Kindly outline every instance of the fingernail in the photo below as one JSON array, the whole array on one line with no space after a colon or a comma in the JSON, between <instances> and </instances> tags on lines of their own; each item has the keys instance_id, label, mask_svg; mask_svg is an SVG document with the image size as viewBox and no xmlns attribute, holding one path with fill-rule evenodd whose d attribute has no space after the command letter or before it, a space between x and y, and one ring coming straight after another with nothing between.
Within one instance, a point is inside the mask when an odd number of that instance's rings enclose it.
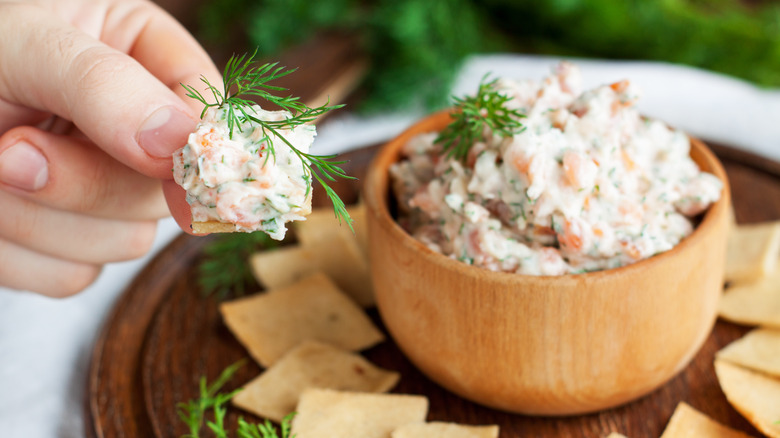
<instances>
[{"instance_id":1,"label":"fingernail","mask_svg":"<svg viewBox=\"0 0 780 438\"><path fill-rule=\"evenodd\" d=\"M48 164L46 159L42 153L35 147L25 141L20 141L0 154L0 182L27 191L36 191L42 189L46 184L48 180Z\"/></svg>"},{"instance_id":2,"label":"fingernail","mask_svg":"<svg viewBox=\"0 0 780 438\"><path fill-rule=\"evenodd\" d=\"M158 109L147 118L139 131L137 139L140 146L151 156L161 158L167 158L171 157L173 152L186 144L188 134L193 131L197 122L180 110L172 106L167 106Z\"/></svg>"}]
</instances>

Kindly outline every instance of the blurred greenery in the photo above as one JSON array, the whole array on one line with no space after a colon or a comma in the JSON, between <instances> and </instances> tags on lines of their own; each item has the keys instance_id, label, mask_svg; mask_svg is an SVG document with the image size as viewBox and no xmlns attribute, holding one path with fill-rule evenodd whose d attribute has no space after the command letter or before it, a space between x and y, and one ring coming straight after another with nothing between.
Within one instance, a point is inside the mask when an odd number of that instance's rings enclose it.
<instances>
[{"instance_id":1,"label":"blurred greenery","mask_svg":"<svg viewBox=\"0 0 780 438\"><path fill-rule=\"evenodd\" d=\"M447 92L458 68L468 54L504 51L613 58L662 60L705 68L743 78L765 86L780 86L780 3L736 0L374 0L211 0L199 10L201 37L215 43L237 29L247 37L248 48L259 46L262 53L271 57L293 44L299 43L321 31L345 32L356 36L371 61L371 69L364 85L366 109L397 108L420 103L431 109L447 105Z\"/></svg>"},{"instance_id":2,"label":"blurred greenery","mask_svg":"<svg viewBox=\"0 0 780 438\"><path fill-rule=\"evenodd\" d=\"M447 105L449 87L459 66L468 54L505 49L502 39L491 25L489 18L478 4L470 0L380 0L369 2L352 0L213 0L204 4L200 12L201 38L213 42L226 37L237 26L244 31L250 47L258 46L263 54L270 57L292 44L301 42L320 31L336 31L355 35L371 62L371 70L363 85L367 96L363 109L372 110L423 103L428 109Z\"/></svg>"}]
</instances>

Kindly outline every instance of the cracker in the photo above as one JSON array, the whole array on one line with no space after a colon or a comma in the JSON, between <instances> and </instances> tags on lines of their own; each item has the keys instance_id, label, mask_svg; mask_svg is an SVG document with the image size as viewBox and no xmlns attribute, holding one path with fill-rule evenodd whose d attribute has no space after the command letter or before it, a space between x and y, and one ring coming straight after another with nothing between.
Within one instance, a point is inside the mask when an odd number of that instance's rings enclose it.
<instances>
[{"instance_id":1,"label":"cracker","mask_svg":"<svg viewBox=\"0 0 780 438\"><path fill-rule=\"evenodd\" d=\"M317 273L285 288L268 293L263 293L221 304L220 311L226 324L254 358L264 367L268 367L290 350L305 340L317 340L337 346L350 351L358 351L374 345L384 340L383 334L375 327L366 314L345 295L323 274Z\"/></svg>"},{"instance_id":2,"label":"cracker","mask_svg":"<svg viewBox=\"0 0 780 438\"><path fill-rule=\"evenodd\" d=\"M723 318L737 323L749 325L757 325L780 328L780 268L755 283L737 284L727 289L721 299L719 305L719 315Z\"/></svg>"},{"instance_id":3,"label":"cracker","mask_svg":"<svg viewBox=\"0 0 780 438\"><path fill-rule=\"evenodd\" d=\"M426 418L428 406L428 399L423 396L395 394L374 394L351 392L345 392L323 389L309 389L304 392L296 409L297 413L292 423L292 432L299 438L320 438L327 437L350 438L390 438L392 431L401 426L412 423L422 423Z\"/></svg>"},{"instance_id":4,"label":"cracker","mask_svg":"<svg viewBox=\"0 0 780 438\"><path fill-rule=\"evenodd\" d=\"M216 221L210 221L206 222L192 222L191 227L193 232L197 234L222 233L228 233L237 232L237 228L236 224L220 222Z\"/></svg>"},{"instance_id":5,"label":"cracker","mask_svg":"<svg viewBox=\"0 0 780 438\"><path fill-rule=\"evenodd\" d=\"M337 232L342 233L343 237L356 241L361 252L364 256L368 256L368 240L366 218L366 209L363 203L347 206L347 210L353 220L353 233L345 223L340 224L334 216L333 210L329 208L324 208L316 209L307 217L307 221L296 224L296 229L300 240L304 245L309 246L317 244L318 242L327 241L333 237L333 233Z\"/></svg>"},{"instance_id":6,"label":"cracker","mask_svg":"<svg viewBox=\"0 0 780 438\"><path fill-rule=\"evenodd\" d=\"M323 388L348 391L385 392L394 387L400 378L400 374L377 367L359 355L329 345L314 341L306 341L285 355L263 374L248 383L233 399L234 404L257 415L279 422L287 415L294 411L302 392L309 388Z\"/></svg>"},{"instance_id":7,"label":"cracker","mask_svg":"<svg viewBox=\"0 0 780 438\"><path fill-rule=\"evenodd\" d=\"M780 391L780 380L772 378L764 374L747 369L723 360L715 360L715 369L719 383L728 400L732 405L738 411L761 432L770 437L776 438L780 437Z\"/></svg>"},{"instance_id":8,"label":"cracker","mask_svg":"<svg viewBox=\"0 0 780 438\"><path fill-rule=\"evenodd\" d=\"M763 328L765 329L755 329L743 337L733 342L718 352L716 357L753 370L765 373L780 379L780 330Z\"/></svg>"},{"instance_id":9,"label":"cracker","mask_svg":"<svg viewBox=\"0 0 780 438\"><path fill-rule=\"evenodd\" d=\"M258 252L252 255L249 262L255 277L259 283L267 289L279 289L290 285L320 270L317 256L309 249L294 245L290 245L275 249Z\"/></svg>"},{"instance_id":10,"label":"cracker","mask_svg":"<svg viewBox=\"0 0 780 438\"><path fill-rule=\"evenodd\" d=\"M777 261L780 256L780 221L743 225L733 228L729 236L725 274L725 280L736 283L747 282L754 282L765 276L776 268Z\"/></svg>"},{"instance_id":11,"label":"cracker","mask_svg":"<svg viewBox=\"0 0 780 438\"><path fill-rule=\"evenodd\" d=\"M313 211L306 221L300 222L295 225L296 234L301 246L311 251L317 259L317 267L330 277L335 283L359 304L364 307L372 307L375 303L371 282L367 253L361 249L360 239L355 236L364 235L365 226L358 223L366 215L361 207L354 207L349 210L354 215L356 235L344 224L340 225L334 217L332 209L320 209Z\"/></svg>"},{"instance_id":12,"label":"cracker","mask_svg":"<svg viewBox=\"0 0 780 438\"><path fill-rule=\"evenodd\" d=\"M367 214L365 206L362 202L348 210L354 221L353 227L355 232L355 236L359 246L364 255L367 257L369 253L368 244L368 235L366 219Z\"/></svg>"},{"instance_id":13,"label":"cracker","mask_svg":"<svg viewBox=\"0 0 780 438\"><path fill-rule=\"evenodd\" d=\"M391 438L498 438L499 434L499 428L497 425L475 426L470 426L452 423L440 422L431 422L427 423L418 423L405 425L398 428L391 433Z\"/></svg>"},{"instance_id":14,"label":"cracker","mask_svg":"<svg viewBox=\"0 0 780 438\"><path fill-rule=\"evenodd\" d=\"M734 430L719 423L713 420L684 402L680 402L668 423L666 428L660 438L697 438L701 437L714 438L751 438L747 434Z\"/></svg>"},{"instance_id":15,"label":"cracker","mask_svg":"<svg viewBox=\"0 0 780 438\"><path fill-rule=\"evenodd\" d=\"M628 438L624 435L619 433L613 432L606 437L607 438Z\"/></svg>"},{"instance_id":16,"label":"cracker","mask_svg":"<svg viewBox=\"0 0 780 438\"><path fill-rule=\"evenodd\" d=\"M296 234L300 242L305 246L309 246L332 239L334 233L338 232L356 241L360 250L364 254L368 254L368 250L367 227L365 222L366 212L365 205L361 203L347 207L347 210L354 222L353 224L354 234L344 222L340 224L338 220L335 216L332 208L315 208L308 217L306 221L295 223Z\"/></svg>"},{"instance_id":17,"label":"cracker","mask_svg":"<svg viewBox=\"0 0 780 438\"><path fill-rule=\"evenodd\" d=\"M375 303L367 258L363 256L353 238L347 237L340 233L335 233L332 240L306 246L319 257L318 267L325 273L357 303L363 307L372 307Z\"/></svg>"}]
</instances>

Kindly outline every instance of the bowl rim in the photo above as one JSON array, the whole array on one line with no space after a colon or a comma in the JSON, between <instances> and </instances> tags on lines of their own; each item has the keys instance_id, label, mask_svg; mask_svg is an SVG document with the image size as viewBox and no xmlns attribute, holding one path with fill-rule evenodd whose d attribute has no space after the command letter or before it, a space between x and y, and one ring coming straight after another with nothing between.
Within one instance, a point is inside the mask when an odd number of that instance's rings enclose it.
<instances>
[{"instance_id":1,"label":"bowl rim","mask_svg":"<svg viewBox=\"0 0 780 438\"><path fill-rule=\"evenodd\" d=\"M692 232L675 245L672 249L628 265L595 271L557 275L532 275L501 271L494 271L464 263L439 252L433 250L409 234L391 215L388 207L390 184L389 167L400 160L400 148L416 135L435 131L442 128L446 120L450 119L451 109L446 109L427 116L417 121L397 136L383 145L369 166L365 183L364 198L368 212L376 219L379 225L403 246L420 253L423 258L431 262L470 277L489 278L492 282L513 283L519 280L526 282L565 282L598 281L618 275L630 275L639 270L651 269L685 252L716 231L718 218L723 215L730 204L730 189L727 175L722 165L713 152L701 140L689 135L690 143L690 155L700 169L714 174L723 184L720 198L707 209L702 219ZM424 129L431 126L435 129Z\"/></svg>"}]
</instances>

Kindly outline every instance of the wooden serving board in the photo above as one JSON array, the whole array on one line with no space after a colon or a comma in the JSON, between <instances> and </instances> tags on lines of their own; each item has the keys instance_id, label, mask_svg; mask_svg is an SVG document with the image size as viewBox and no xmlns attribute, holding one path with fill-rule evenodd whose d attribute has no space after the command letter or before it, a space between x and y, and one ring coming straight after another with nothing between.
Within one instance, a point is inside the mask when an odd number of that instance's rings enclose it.
<instances>
[{"instance_id":1,"label":"wooden serving board","mask_svg":"<svg viewBox=\"0 0 780 438\"><path fill-rule=\"evenodd\" d=\"M92 437L178 437L188 432L176 415L176 403L197 397L200 376L213 380L227 365L249 356L220 320L216 298L202 298L198 289L196 268L202 247L210 240L183 235L175 240L144 268L117 302L93 351L86 402L87 433ZM532 417L505 413L473 404L440 388L417 371L390 340L365 352L366 357L380 366L401 372L402 378L393 392L426 395L430 401L428 420L451 421L470 424L499 424L502 437L603 437L614 431L633 437L655 438L660 435L678 402L684 401L726 425L760 436L727 402L718 385L713 368L713 358L716 351L747 332L749 328L718 321L710 337L689 366L664 386L647 396L624 406L594 414L561 418ZM780 168L777 164L724 147L715 147L730 177L737 219L741 223L780 219ZM361 177L376 148L370 148L346 154L348 173ZM225 389L236 388L260 373L262 369L249 360ZM360 183L340 182L335 188L347 202L356 200ZM231 406L227 420L234 425L240 415L253 420L260 420ZM375 310L369 313L381 328L381 322ZM321 195L314 204L327 205Z\"/></svg>"}]
</instances>

